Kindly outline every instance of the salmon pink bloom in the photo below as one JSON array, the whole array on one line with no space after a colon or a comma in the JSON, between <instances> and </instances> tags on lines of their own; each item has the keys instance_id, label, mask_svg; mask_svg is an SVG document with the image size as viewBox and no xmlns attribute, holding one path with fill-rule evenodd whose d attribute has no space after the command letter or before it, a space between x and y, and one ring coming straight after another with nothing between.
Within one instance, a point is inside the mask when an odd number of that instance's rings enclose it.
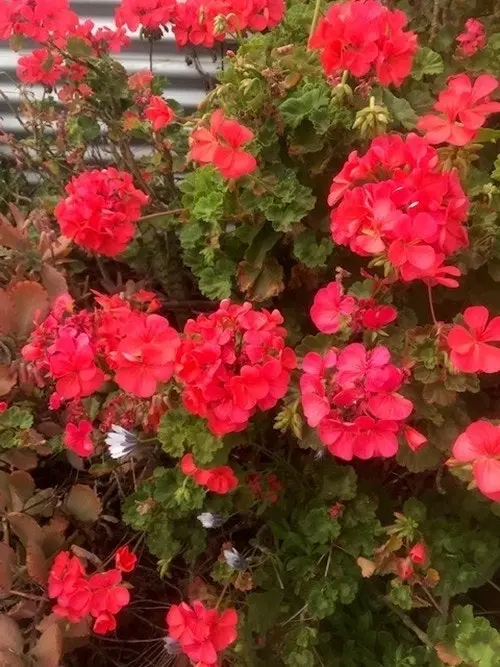
<instances>
[{"instance_id":1,"label":"salmon pink bloom","mask_svg":"<svg viewBox=\"0 0 500 667\"><path fill-rule=\"evenodd\" d=\"M156 391L159 383L168 381L173 374L175 357L180 344L179 334L169 324L167 319L155 314L151 314L137 322L130 333L120 342L113 357L116 368L115 381L124 390L134 395L144 398L151 397Z\"/></svg>"},{"instance_id":2,"label":"salmon pink bloom","mask_svg":"<svg viewBox=\"0 0 500 667\"><path fill-rule=\"evenodd\" d=\"M326 287L319 289L315 295L313 304L310 311L311 318L318 330L323 333L332 334L338 332L342 326L343 322L349 322L349 316L353 314L356 308L356 302L354 298L349 296L345 296L343 290L342 285L337 281L329 283Z\"/></svg>"},{"instance_id":3,"label":"salmon pink bloom","mask_svg":"<svg viewBox=\"0 0 500 667\"><path fill-rule=\"evenodd\" d=\"M133 552L132 553L127 545L118 549L115 554L115 561L116 567L119 571L128 573L132 572L135 568L137 563L137 556Z\"/></svg>"},{"instance_id":4,"label":"salmon pink bloom","mask_svg":"<svg viewBox=\"0 0 500 667\"><path fill-rule=\"evenodd\" d=\"M447 88L440 93L437 101L433 107L440 115L429 114L422 117L416 126L425 134L425 139L431 144L447 143L458 146L464 146L475 139L480 128L485 124L487 117L491 114L500 112L500 102L494 102L489 99L490 94L498 88L499 84L496 78L487 74L481 75L473 82L467 74L459 74L448 79Z\"/></svg>"},{"instance_id":5,"label":"salmon pink bloom","mask_svg":"<svg viewBox=\"0 0 500 667\"><path fill-rule=\"evenodd\" d=\"M411 450L415 452L419 450L428 440L424 435L417 430L410 426L405 424L403 427L403 435L407 443Z\"/></svg>"},{"instance_id":6,"label":"salmon pink bloom","mask_svg":"<svg viewBox=\"0 0 500 667\"><path fill-rule=\"evenodd\" d=\"M398 435L405 426L404 421L413 411L413 403L398 393L404 378L403 372L390 362L390 354L386 347L379 346L369 351L361 343L352 343L339 352L333 348L322 355L312 351L303 358L300 386L303 412L309 426L316 428L320 439L332 455L349 461L355 457L363 459L394 456L398 449Z\"/></svg>"},{"instance_id":7,"label":"salmon pink bloom","mask_svg":"<svg viewBox=\"0 0 500 667\"><path fill-rule=\"evenodd\" d=\"M487 41L485 28L483 23L477 19L469 18L465 23L465 31L457 36L458 48L458 54L462 56L469 57L473 55L484 47Z\"/></svg>"},{"instance_id":8,"label":"salmon pink bloom","mask_svg":"<svg viewBox=\"0 0 500 667\"><path fill-rule=\"evenodd\" d=\"M423 565L427 562L428 554L427 548L424 542L417 542L411 549L409 553L409 557L412 563L418 565Z\"/></svg>"},{"instance_id":9,"label":"salmon pink bloom","mask_svg":"<svg viewBox=\"0 0 500 667\"><path fill-rule=\"evenodd\" d=\"M472 471L475 482L480 492L488 498L496 502L500 502L500 427L484 420L480 420L473 423L458 437L453 446L452 451L454 462L468 463L472 465Z\"/></svg>"},{"instance_id":10,"label":"salmon pink bloom","mask_svg":"<svg viewBox=\"0 0 500 667\"><path fill-rule=\"evenodd\" d=\"M240 148L254 138L253 132L235 120L224 118L223 112L219 109L213 112L210 123L210 129L202 127L196 129L191 136L190 158L203 164L213 164L225 178L231 178L236 179L252 172L258 167L254 156Z\"/></svg>"},{"instance_id":11,"label":"salmon pink bloom","mask_svg":"<svg viewBox=\"0 0 500 667\"><path fill-rule=\"evenodd\" d=\"M237 634L236 626L238 619L236 611L232 609L228 609L220 613L215 609L207 609L202 602L195 600L191 606L183 602L179 605L171 605L166 618L169 636L178 641L183 651L192 662L198 664L215 665L218 661L220 652L226 648L236 640Z\"/></svg>"},{"instance_id":12,"label":"salmon pink bloom","mask_svg":"<svg viewBox=\"0 0 500 667\"><path fill-rule=\"evenodd\" d=\"M48 348L50 374L56 381L56 391L60 398L68 400L90 395L99 389L105 379L103 371L96 366L94 353L88 335L83 333L77 335L77 331L68 327L59 328L58 336L53 345Z\"/></svg>"},{"instance_id":13,"label":"salmon pink bloom","mask_svg":"<svg viewBox=\"0 0 500 667\"><path fill-rule=\"evenodd\" d=\"M66 425L64 436L64 442L66 446L80 456L84 457L91 456L94 452L94 445L90 436L93 429L92 424L87 420L81 420L78 424L70 423Z\"/></svg>"},{"instance_id":14,"label":"salmon pink bloom","mask_svg":"<svg viewBox=\"0 0 500 667\"><path fill-rule=\"evenodd\" d=\"M157 132L174 121L175 115L171 107L159 96L152 96L147 107L145 109L145 116L152 124L153 130Z\"/></svg>"},{"instance_id":15,"label":"salmon pink bloom","mask_svg":"<svg viewBox=\"0 0 500 667\"><path fill-rule=\"evenodd\" d=\"M448 334L447 343L451 350L450 361L459 371L467 373L483 372L488 373L495 373L500 371L500 348L490 343L500 343L500 316L494 317L488 323L489 313L485 306L474 306L466 309L463 315L464 321L468 328L461 325L454 325Z\"/></svg>"}]
</instances>

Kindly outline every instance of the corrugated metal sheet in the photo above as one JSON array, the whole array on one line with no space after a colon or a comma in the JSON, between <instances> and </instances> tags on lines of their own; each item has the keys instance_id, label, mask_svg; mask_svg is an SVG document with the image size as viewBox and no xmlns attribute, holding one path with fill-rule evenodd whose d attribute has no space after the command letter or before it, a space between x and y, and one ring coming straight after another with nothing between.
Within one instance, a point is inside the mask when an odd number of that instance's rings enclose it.
<instances>
[{"instance_id":1,"label":"corrugated metal sheet","mask_svg":"<svg viewBox=\"0 0 500 667\"><path fill-rule=\"evenodd\" d=\"M172 33L167 33L162 40L154 44L154 72L167 77L169 82L165 95L176 100L188 111L192 111L198 104L206 92L206 81L194 66L186 64L186 50L181 51L177 47ZM16 85L16 69L19 56L32 50L28 46L19 53L12 52L6 42L0 42L0 88L3 94L0 98L0 119L4 131L17 134L22 133L22 129L14 114L19 102L19 95ZM112 27L114 11L119 3L117 0L86 0L81 2L75 1L71 3L71 8L83 19L92 19L98 28L106 25ZM140 39L138 33L128 33L132 40L131 45L116 57L131 74L138 71L149 69L149 43ZM211 53L197 51L198 59L204 72L212 76L217 68ZM34 86L31 90L37 95L41 94L43 88Z\"/></svg>"}]
</instances>

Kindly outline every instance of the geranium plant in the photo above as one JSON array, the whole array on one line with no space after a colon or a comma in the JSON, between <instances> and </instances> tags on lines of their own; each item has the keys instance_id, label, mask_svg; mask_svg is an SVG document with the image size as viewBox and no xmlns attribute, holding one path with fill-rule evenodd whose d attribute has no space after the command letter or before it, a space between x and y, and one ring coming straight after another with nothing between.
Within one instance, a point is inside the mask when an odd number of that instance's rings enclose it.
<instances>
[{"instance_id":1,"label":"geranium plant","mask_svg":"<svg viewBox=\"0 0 500 667\"><path fill-rule=\"evenodd\" d=\"M2 134L4 185L0 202L0 597L0 663L14 666L178 664L200 667L500 666L497 614L500 589L500 301L497 296L500 264L500 16L496 7L470 3L345 0L336 3L274 0L120 0L113 25L98 28L75 13L66 0L0 0L0 35L18 55L23 135ZM213 49L219 69L196 113L186 114L155 69L155 46L170 32L200 70L197 47ZM150 45L151 69L130 74L115 56L129 47L129 31L137 31Z\"/></svg>"}]
</instances>

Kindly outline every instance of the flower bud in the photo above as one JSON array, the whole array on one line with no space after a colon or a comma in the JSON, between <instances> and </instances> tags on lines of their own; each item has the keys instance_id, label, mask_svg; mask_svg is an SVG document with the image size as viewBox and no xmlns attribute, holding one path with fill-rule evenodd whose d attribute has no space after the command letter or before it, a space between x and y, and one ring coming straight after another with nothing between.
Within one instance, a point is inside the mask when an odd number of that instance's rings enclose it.
<instances>
[{"instance_id":1,"label":"flower bud","mask_svg":"<svg viewBox=\"0 0 500 667\"><path fill-rule=\"evenodd\" d=\"M423 565L427 561L428 555L427 547L424 542L420 541L413 546L409 553L409 557L412 563L419 565Z\"/></svg>"},{"instance_id":2,"label":"flower bud","mask_svg":"<svg viewBox=\"0 0 500 667\"><path fill-rule=\"evenodd\" d=\"M385 105L380 105L375 103L375 99L371 97L369 106L357 112L354 124L352 129L359 129L360 135L364 138L371 138L386 132L387 127L390 117L389 111Z\"/></svg>"},{"instance_id":3,"label":"flower bud","mask_svg":"<svg viewBox=\"0 0 500 667\"><path fill-rule=\"evenodd\" d=\"M413 567L412 562L409 557L404 559L400 558L397 563L396 569L398 577L403 581L408 580L413 575L414 571Z\"/></svg>"}]
</instances>

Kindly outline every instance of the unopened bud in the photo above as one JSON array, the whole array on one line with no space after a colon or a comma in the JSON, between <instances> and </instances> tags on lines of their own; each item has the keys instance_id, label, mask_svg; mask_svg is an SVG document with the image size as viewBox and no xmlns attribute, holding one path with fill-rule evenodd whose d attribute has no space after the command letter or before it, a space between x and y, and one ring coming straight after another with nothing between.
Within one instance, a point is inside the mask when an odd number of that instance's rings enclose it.
<instances>
[{"instance_id":1,"label":"unopened bud","mask_svg":"<svg viewBox=\"0 0 500 667\"><path fill-rule=\"evenodd\" d=\"M352 129L358 129L363 138L371 138L381 134L385 133L390 117L389 111L385 105L376 104L373 96L370 100L370 105L357 112L354 124Z\"/></svg>"}]
</instances>

